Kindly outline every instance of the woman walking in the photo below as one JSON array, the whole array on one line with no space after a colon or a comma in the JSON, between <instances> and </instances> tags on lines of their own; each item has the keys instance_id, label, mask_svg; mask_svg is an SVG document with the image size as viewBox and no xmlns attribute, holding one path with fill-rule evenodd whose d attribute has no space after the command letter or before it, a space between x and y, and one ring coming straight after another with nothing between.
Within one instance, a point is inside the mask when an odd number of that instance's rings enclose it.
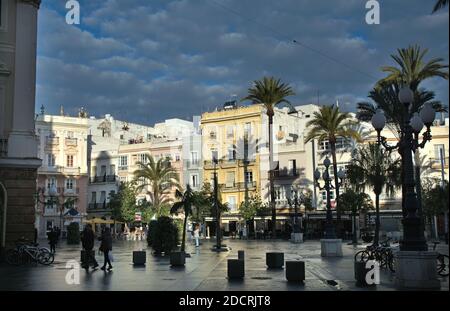
<instances>
[{"instance_id":1,"label":"woman walking","mask_svg":"<svg viewBox=\"0 0 450 311\"><path fill-rule=\"evenodd\" d=\"M112 266L109 256L109 254L112 249L112 237L111 233L110 228L106 227L103 232L100 239L101 242L100 249L104 254L104 263L101 269L101 270L105 270L106 268L107 263L108 265L108 271L111 271L113 267Z\"/></svg>"}]
</instances>

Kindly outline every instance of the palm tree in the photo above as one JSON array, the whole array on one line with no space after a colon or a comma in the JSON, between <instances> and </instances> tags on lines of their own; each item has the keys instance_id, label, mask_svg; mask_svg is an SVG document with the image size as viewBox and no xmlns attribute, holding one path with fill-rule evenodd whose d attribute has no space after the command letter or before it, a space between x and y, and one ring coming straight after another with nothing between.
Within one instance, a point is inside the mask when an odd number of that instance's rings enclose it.
<instances>
[{"instance_id":1,"label":"palm tree","mask_svg":"<svg viewBox=\"0 0 450 311\"><path fill-rule=\"evenodd\" d=\"M179 187L179 176L176 170L170 165L170 160L161 158L157 162L151 155L146 155L146 159L145 162L137 162L138 168L134 173L134 180L138 183L137 191L141 191L150 188L150 191L146 191L150 198L150 202L157 215L161 215L162 208L171 202L170 192L175 187Z\"/></svg>"},{"instance_id":2,"label":"palm tree","mask_svg":"<svg viewBox=\"0 0 450 311\"><path fill-rule=\"evenodd\" d=\"M268 123L269 141L269 161L270 169L269 174L270 202L272 214L272 234L275 238L276 232L276 218L275 199L274 178L272 168L273 170L273 141L272 137L273 133L273 120L275 107L284 103L290 105L290 102L286 99L287 97L295 94L289 84L282 83L280 79L276 79L273 77L265 77L261 80L254 81L254 86L248 89L248 96L241 100L250 100L254 104L262 104L266 109L266 113L268 117L269 125Z\"/></svg>"},{"instance_id":3,"label":"palm tree","mask_svg":"<svg viewBox=\"0 0 450 311\"><path fill-rule=\"evenodd\" d=\"M333 168L335 183L336 202L339 197L339 182L336 152L336 143L338 138L353 139L357 141L361 141L360 133L354 127L355 122L351 120L351 115L348 113L340 112L339 108L333 105L331 106L322 106L319 111L314 112L313 117L305 126L310 129L305 138L305 144L317 138L318 142L329 141L331 155L333 160ZM339 205L337 205L337 218L338 226L340 226L340 212Z\"/></svg>"},{"instance_id":4,"label":"palm tree","mask_svg":"<svg viewBox=\"0 0 450 311\"><path fill-rule=\"evenodd\" d=\"M199 201L198 195L192 190L189 184L188 184L184 193L177 189L175 197L179 199L179 202L174 203L171 209L171 214L178 213L179 210L183 210L184 214L183 235L182 237L181 252L184 252L185 250L186 231L188 218L192 213L193 208Z\"/></svg>"},{"instance_id":5,"label":"palm tree","mask_svg":"<svg viewBox=\"0 0 450 311\"><path fill-rule=\"evenodd\" d=\"M378 84L383 83L389 83L396 82L401 85L408 85L413 91L417 91L420 83L429 78L436 77L440 77L448 80L449 76L448 71L443 71L449 66L441 63L445 60L442 58L434 58L426 62L424 58L428 51L428 49L421 50L420 46L416 45L407 48L397 49L398 55L391 55L392 59L396 62L399 67L389 66L385 66L381 68L382 71L389 73L384 79L380 80Z\"/></svg>"},{"instance_id":6,"label":"palm tree","mask_svg":"<svg viewBox=\"0 0 450 311\"><path fill-rule=\"evenodd\" d=\"M373 245L378 245L379 239L380 224L379 199L381 194L384 190L388 196L392 196L398 188L400 188L401 182L400 178L401 174L400 158L393 159L389 151L383 150L376 142L358 148L353 157L352 162L347 168L347 176L349 183L353 186L355 190L363 192L368 187L372 187L375 196L376 218L376 224L374 241Z\"/></svg>"},{"instance_id":7,"label":"palm tree","mask_svg":"<svg viewBox=\"0 0 450 311\"><path fill-rule=\"evenodd\" d=\"M433 9L433 13L434 13L439 10L444 8L445 7L449 4L449 0L438 0L435 5Z\"/></svg>"}]
</instances>

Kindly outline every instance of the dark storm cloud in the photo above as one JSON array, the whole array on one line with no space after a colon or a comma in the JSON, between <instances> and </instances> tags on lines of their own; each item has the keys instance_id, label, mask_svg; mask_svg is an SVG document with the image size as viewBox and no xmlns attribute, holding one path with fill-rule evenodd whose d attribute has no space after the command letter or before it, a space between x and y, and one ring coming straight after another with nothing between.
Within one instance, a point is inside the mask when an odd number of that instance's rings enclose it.
<instances>
[{"instance_id":1,"label":"dark storm cloud","mask_svg":"<svg viewBox=\"0 0 450 311\"><path fill-rule=\"evenodd\" d=\"M430 16L431 4L426 0L401 0L381 1L381 24L369 26L365 22L365 0L286 0L282 1L254 0L218 0L144 1L136 0L80 1L82 10L82 25L69 27L64 20L64 1L60 0L51 6L44 2L40 12L38 75L38 106L43 104L54 114L62 103L68 112L84 106L94 115L109 113L133 121L150 124L172 117L186 118L221 104L233 94L243 97L252 81L266 75L274 75L293 85L297 94L290 100L297 104L316 102L318 95L321 103L333 103L338 100L346 110L354 110L356 103L365 99L374 82L384 74L379 71L380 66L392 63L388 56L398 48L417 43L430 49L429 56L448 58L448 11ZM448 82L434 79L423 85L436 91L439 99L448 104ZM311 50L292 43L292 38L322 52L344 64L339 64Z\"/></svg>"}]
</instances>

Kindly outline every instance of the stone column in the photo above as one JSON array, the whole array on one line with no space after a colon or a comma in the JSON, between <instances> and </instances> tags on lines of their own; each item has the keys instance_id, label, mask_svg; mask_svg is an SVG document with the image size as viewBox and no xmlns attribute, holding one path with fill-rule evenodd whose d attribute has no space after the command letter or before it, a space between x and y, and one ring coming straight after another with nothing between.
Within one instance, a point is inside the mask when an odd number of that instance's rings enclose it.
<instances>
[{"instance_id":1,"label":"stone column","mask_svg":"<svg viewBox=\"0 0 450 311\"><path fill-rule=\"evenodd\" d=\"M16 5L16 31L14 75L14 87L13 91L14 97L12 123L12 129L9 136L8 151L8 157L13 158L37 158L37 142L35 136L34 115L35 117L35 96L36 74L37 25L37 15L40 3L40 0L18 0Z\"/></svg>"}]
</instances>

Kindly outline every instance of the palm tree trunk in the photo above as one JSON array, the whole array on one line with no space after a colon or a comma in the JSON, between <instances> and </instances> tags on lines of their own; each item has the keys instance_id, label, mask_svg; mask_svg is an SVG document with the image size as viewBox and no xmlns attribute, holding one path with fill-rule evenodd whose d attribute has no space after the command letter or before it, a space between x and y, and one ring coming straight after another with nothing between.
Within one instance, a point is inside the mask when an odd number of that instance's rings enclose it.
<instances>
[{"instance_id":1,"label":"palm tree trunk","mask_svg":"<svg viewBox=\"0 0 450 311\"><path fill-rule=\"evenodd\" d=\"M357 219L356 221L357 212L355 211L354 210L352 214L353 218L353 237L352 242L353 244L357 244L358 243L357 232L357 227L356 223Z\"/></svg>"},{"instance_id":2,"label":"palm tree trunk","mask_svg":"<svg viewBox=\"0 0 450 311\"><path fill-rule=\"evenodd\" d=\"M330 145L331 149L333 164L333 169L335 185L335 206L337 218L337 237L340 238L342 229L340 208L339 207L337 203L338 202L339 194L339 182L337 164L336 147L335 142L330 141Z\"/></svg>"},{"instance_id":3,"label":"palm tree trunk","mask_svg":"<svg viewBox=\"0 0 450 311\"><path fill-rule=\"evenodd\" d=\"M380 194L379 193L375 193L375 201L376 213L375 228L375 232L373 245L377 246L379 243L380 224L380 213L379 202L379 198Z\"/></svg>"},{"instance_id":4,"label":"palm tree trunk","mask_svg":"<svg viewBox=\"0 0 450 311\"><path fill-rule=\"evenodd\" d=\"M187 221L188 217L187 213L185 213L185 217L183 227L182 243L181 246L181 252L184 252L185 250L185 241L186 237Z\"/></svg>"},{"instance_id":5,"label":"palm tree trunk","mask_svg":"<svg viewBox=\"0 0 450 311\"><path fill-rule=\"evenodd\" d=\"M269 176L270 198L270 202L272 214L272 224L271 229L273 238L276 238L276 215L275 192L274 186L273 165L273 141L272 137L273 133L273 116L272 114L268 114L269 122Z\"/></svg>"}]
</instances>

